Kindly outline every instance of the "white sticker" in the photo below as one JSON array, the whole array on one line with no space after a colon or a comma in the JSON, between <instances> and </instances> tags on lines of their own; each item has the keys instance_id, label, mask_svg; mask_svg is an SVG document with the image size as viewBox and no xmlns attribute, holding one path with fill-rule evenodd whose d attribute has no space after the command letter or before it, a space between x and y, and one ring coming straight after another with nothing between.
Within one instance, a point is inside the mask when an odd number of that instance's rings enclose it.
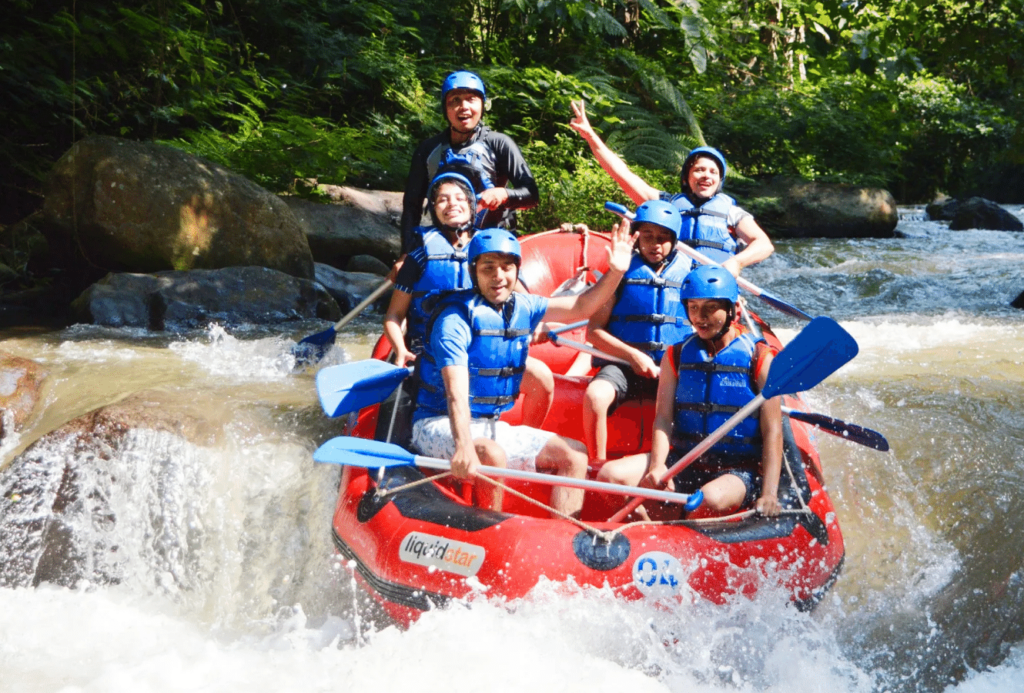
<instances>
[{"instance_id":1,"label":"white sticker","mask_svg":"<svg viewBox=\"0 0 1024 693\"><path fill-rule=\"evenodd\" d=\"M468 577L476 575L484 561L485 553L484 547L456 541L443 537L411 531L401 542L399 556L402 561L435 568L448 572Z\"/></svg>"},{"instance_id":2,"label":"white sticker","mask_svg":"<svg viewBox=\"0 0 1024 693\"><path fill-rule=\"evenodd\" d=\"M668 553L660 552L649 552L643 554L634 562L632 574L634 583L645 596L656 598L669 597L680 593L686 580L682 566L678 559Z\"/></svg>"}]
</instances>

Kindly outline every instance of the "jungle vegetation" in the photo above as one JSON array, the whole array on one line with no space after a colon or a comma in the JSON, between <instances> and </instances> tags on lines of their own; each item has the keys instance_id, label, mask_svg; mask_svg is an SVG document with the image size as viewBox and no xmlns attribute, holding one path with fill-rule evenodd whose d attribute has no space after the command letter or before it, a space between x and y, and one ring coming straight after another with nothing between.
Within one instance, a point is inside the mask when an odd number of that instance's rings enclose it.
<instances>
[{"instance_id":1,"label":"jungle vegetation","mask_svg":"<svg viewBox=\"0 0 1024 693\"><path fill-rule=\"evenodd\" d=\"M522 218L527 231L553 227L561 219L587 220L594 198L620 199L614 184L598 169L583 141L568 128L570 99L585 98L594 125L623 157L666 190L676 190L679 165L688 148L704 142L723 149L737 175L752 177L781 174L886 187L903 203L927 201L939 190L952 195L981 194L1003 203L1024 199L1024 0L260 0L7 0L0 46L0 221L8 225L41 205L42 184L52 164L76 141L93 133L165 142L220 162L274 191L295 190L297 180L401 190L413 147L445 124L439 108L439 84L450 69L474 69L489 85L487 124L516 138L542 186L543 204Z\"/></svg>"}]
</instances>

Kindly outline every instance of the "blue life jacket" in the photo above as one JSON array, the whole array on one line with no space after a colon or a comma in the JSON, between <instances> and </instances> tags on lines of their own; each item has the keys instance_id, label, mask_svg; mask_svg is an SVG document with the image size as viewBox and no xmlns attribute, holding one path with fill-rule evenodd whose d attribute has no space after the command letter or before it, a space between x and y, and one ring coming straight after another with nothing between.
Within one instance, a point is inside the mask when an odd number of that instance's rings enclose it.
<instances>
[{"instance_id":1,"label":"blue life jacket","mask_svg":"<svg viewBox=\"0 0 1024 693\"><path fill-rule=\"evenodd\" d=\"M430 329L440 312L452 305L456 305L472 331L472 340L467 349L468 360L470 413L473 418L495 417L512 408L518 396L528 354L530 337L532 330L530 315L523 302L515 300L515 294L500 308L496 309L474 289L451 294L441 300L435 310ZM420 387L417 397L417 417L447 415L448 411L443 378L428 344L426 352L417 360L420 370Z\"/></svg>"},{"instance_id":2,"label":"blue life jacket","mask_svg":"<svg viewBox=\"0 0 1024 693\"><path fill-rule=\"evenodd\" d=\"M721 262L736 254L737 244L735 237L730 233L727 223L729 210L735 205L734 199L720 192L696 208L684 192L673 196L671 202L682 214L682 229L679 237L680 241L705 254L716 262Z\"/></svg>"},{"instance_id":3,"label":"blue life jacket","mask_svg":"<svg viewBox=\"0 0 1024 693\"><path fill-rule=\"evenodd\" d=\"M696 334L678 346L675 356L678 379L675 395L675 413L672 446L688 449L705 438L757 395L754 389L754 360L757 349L756 344L765 340L743 333L712 358ZM761 440L759 412L755 411L708 451L715 456L755 458L760 462Z\"/></svg>"},{"instance_id":4,"label":"blue life jacket","mask_svg":"<svg viewBox=\"0 0 1024 693\"><path fill-rule=\"evenodd\" d=\"M423 266L423 273L412 288L412 300L407 316L406 342L415 353L421 353L426 334L426 326L435 306L441 298L452 292L472 288L468 265L468 256L465 248L456 250L439 229L421 227L415 230L423 236L423 247L414 251Z\"/></svg>"},{"instance_id":5,"label":"blue life jacket","mask_svg":"<svg viewBox=\"0 0 1024 693\"><path fill-rule=\"evenodd\" d=\"M484 140L479 139L455 151L448 145L437 147L428 155L427 162L428 178L432 179L441 172L454 172L463 175L469 179L477 193L494 187L493 179L496 173L495 154Z\"/></svg>"},{"instance_id":6,"label":"blue life jacket","mask_svg":"<svg viewBox=\"0 0 1024 693\"><path fill-rule=\"evenodd\" d=\"M609 333L629 345L650 355L656 363L660 363L664 351L670 346L681 341L693 332L687 320L685 308L680 300L680 288L692 265L692 260L675 251L659 275L638 253L633 257L630 266L622 279L620 293L612 310L607 329Z\"/></svg>"}]
</instances>

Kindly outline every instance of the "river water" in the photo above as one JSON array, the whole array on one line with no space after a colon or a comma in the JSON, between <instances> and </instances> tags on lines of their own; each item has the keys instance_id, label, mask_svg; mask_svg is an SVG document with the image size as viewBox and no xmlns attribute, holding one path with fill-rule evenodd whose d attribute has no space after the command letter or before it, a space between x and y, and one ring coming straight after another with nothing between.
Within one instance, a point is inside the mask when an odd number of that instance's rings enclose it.
<instances>
[{"instance_id":1,"label":"river water","mask_svg":"<svg viewBox=\"0 0 1024 693\"><path fill-rule=\"evenodd\" d=\"M908 208L893 240L779 242L777 255L747 273L748 279L808 311L837 318L860 343L860 356L807 396L813 409L881 431L893 448L884 454L822 434L819 448L847 546L846 568L830 594L812 614L800 613L768 595L727 605L620 603L604 592L543 583L526 602L501 605L482 598L426 615L408 630L394 627L355 586L348 567L333 557L329 531L339 469L312 463L311 451L342 427L319 413L311 372L292 372L292 340L325 328L323 324L291 325L286 333L227 334L219 327L178 337L76 326L59 332L7 331L0 348L36 360L49 370L42 412L0 447L0 469L10 473L30 454L39 465L58 467L73 452L56 442L25 449L39 437L75 417L139 391L154 393L153 407L191 413L210 433L195 444L164 432L138 430L112 459L95 460L117 483L106 498L113 518L100 524L83 513L76 532L101 548L93 562L114 582L83 578L75 586L0 587L0 692L252 691L547 691L953 691L967 693L1024 689L1024 378L1024 313L1007 305L1024 287L1024 234L983 231L953 232ZM343 333L329 363L367 357L380 316L361 319ZM757 307L786 340L800 328L794 319ZM0 536L0 563L16 560Z\"/></svg>"}]
</instances>

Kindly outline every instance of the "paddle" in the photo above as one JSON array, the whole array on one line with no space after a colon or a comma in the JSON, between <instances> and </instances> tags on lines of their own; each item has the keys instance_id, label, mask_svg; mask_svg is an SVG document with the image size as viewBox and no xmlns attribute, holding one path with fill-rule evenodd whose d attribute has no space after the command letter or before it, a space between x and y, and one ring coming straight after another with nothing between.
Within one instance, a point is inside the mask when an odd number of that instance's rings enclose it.
<instances>
[{"instance_id":1,"label":"paddle","mask_svg":"<svg viewBox=\"0 0 1024 693\"><path fill-rule=\"evenodd\" d=\"M794 394L814 387L854 357L858 351L858 344L840 325L830 318L820 317L813 319L773 360L765 386L760 394L743 407L666 471L658 481L662 485L711 448L740 422L760 407L766 399L785 394ZM632 500L609 519L613 522L620 522L643 502L639 497Z\"/></svg>"},{"instance_id":2,"label":"paddle","mask_svg":"<svg viewBox=\"0 0 1024 693\"><path fill-rule=\"evenodd\" d=\"M326 330L311 335L303 339L293 347L292 352L298 365L317 362L323 358L330 346L334 344L337 333L341 328L357 316L368 306L378 299L393 283L390 279L386 279L377 288L334 325Z\"/></svg>"},{"instance_id":3,"label":"paddle","mask_svg":"<svg viewBox=\"0 0 1024 693\"><path fill-rule=\"evenodd\" d=\"M782 412L792 418L814 425L826 432L852 442L885 452L890 449L887 439L880 433L876 431L817 413L806 412L783 406Z\"/></svg>"},{"instance_id":4,"label":"paddle","mask_svg":"<svg viewBox=\"0 0 1024 693\"><path fill-rule=\"evenodd\" d=\"M757 297L764 302L782 312L809 322L813 318L803 311L751 283L742 277L737 277L737 284L746 291ZM703 254L683 243L678 243L677 249L698 262L707 265L714 265L718 264ZM635 215L624 206L613 202L605 202L605 209L631 221Z\"/></svg>"},{"instance_id":5,"label":"paddle","mask_svg":"<svg viewBox=\"0 0 1024 693\"><path fill-rule=\"evenodd\" d=\"M375 358L323 368L319 371L316 378L317 390L323 410L330 417L337 417L383 401L389 396L402 381L412 373L413 367L400 367ZM574 330L587 325L587 320L568 324L548 332L549 336Z\"/></svg>"},{"instance_id":6,"label":"paddle","mask_svg":"<svg viewBox=\"0 0 1024 693\"><path fill-rule=\"evenodd\" d=\"M450 470L450 463L443 459L414 455L396 444L345 436L340 436L327 441L314 453L313 458L316 462L376 469L386 467L411 465L442 470ZM704 499L701 491L688 495L654 489L638 489L617 484L502 468L483 466L478 472L491 477L517 479L545 484L571 487L620 495L636 496L667 502L680 503L689 511L696 509Z\"/></svg>"},{"instance_id":7,"label":"paddle","mask_svg":"<svg viewBox=\"0 0 1024 693\"><path fill-rule=\"evenodd\" d=\"M883 452L889 450L889 443L883 435L873 430L820 414L800 411L783 405L782 411L792 418L817 426L822 430L845 440L872 448ZM555 344L575 349L592 355L610 362L630 367L629 361L613 356L591 346L553 335L551 341Z\"/></svg>"}]
</instances>

